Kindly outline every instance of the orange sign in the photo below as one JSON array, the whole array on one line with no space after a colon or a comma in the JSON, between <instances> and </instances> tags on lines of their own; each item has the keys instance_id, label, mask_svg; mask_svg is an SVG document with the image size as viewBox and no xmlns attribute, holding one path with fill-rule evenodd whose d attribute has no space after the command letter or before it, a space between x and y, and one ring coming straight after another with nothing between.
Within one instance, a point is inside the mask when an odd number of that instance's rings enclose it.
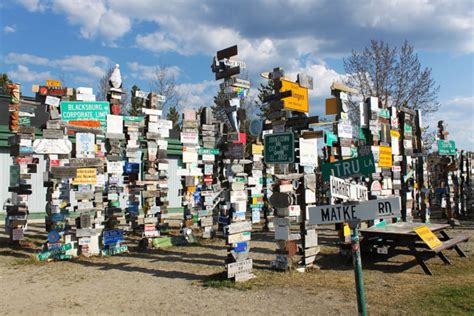
<instances>
[{"instance_id":1,"label":"orange sign","mask_svg":"<svg viewBox=\"0 0 474 316\"><path fill-rule=\"evenodd\" d=\"M284 108L288 110L291 110L299 112L307 113L309 110L308 89L302 87L297 83L286 80L281 80L282 86L280 90L280 94L287 91L291 91L292 95L289 97L283 98Z\"/></svg>"},{"instance_id":2,"label":"orange sign","mask_svg":"<svg viewBox=\"0 0 474 316\"><path fill-rule=\"evenodd\" d=\"M87 127L98 128L100 127L100 121L94 120L75 120L67 122L72 125L79 126Z\"/></svg>"},{"instance_id":3,"label":"orange sign","mask_svg":"<svg viewBox=\"0 0 474 316\"><path fill-rule=\"evenodd\" d=\"M46 86L51 87L61 87L61 82L58 80L46 80Z\"/></svg>"}]
</instances>

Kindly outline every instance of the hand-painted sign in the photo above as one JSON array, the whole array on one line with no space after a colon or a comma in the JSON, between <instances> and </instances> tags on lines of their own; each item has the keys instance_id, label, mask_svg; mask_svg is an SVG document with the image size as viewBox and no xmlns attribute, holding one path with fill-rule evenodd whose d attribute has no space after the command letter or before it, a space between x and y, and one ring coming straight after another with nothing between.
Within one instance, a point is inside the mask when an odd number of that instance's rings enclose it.
<instances>
[{"instance_id":1,"label":"hand-painted sign","mask_svg":"<svg viewBox=\"0 0 474 316\"><path fill-rule=\"evenodd\" d=\"M438 140L437 145L438 143L438 154L441 155L456 155L456 148L455 141L452 141Z\"/></svg>"},{"instance_id":2,"label":"hand-painted sign","mask_svg":"<svg viewBox=\"0 0 474 316\"><path fill-rule=\"evenodd\" d=\"M373 173L375 173L375 167L373 155L369 154L371 155L357 157L352 159L344 160L332 163L326 163L322 165L322 172L324 181L328 181L331 175L341 178L345 178L358 175L364 175L368 176Z\"/></svg>"},{"instance_id":3,"label":"hand-painted sign","mask_svg":"<svg viewBox=\"0 0 474 316\"><path fill-rule=\"evenodd\" d=\"M33 149L35 153L40 154L69 154L72 150L72 142L67 139L36 139L33 143Z\"/></svg>"},{"instance_id":4,"label":"hand-painted sign","mask_svg":"<svg viewBox=\"0 0 474 316\"><path fill-rule=\"evenodd\" d=\"M247 260L231 263L227 265L227 272L228 278L237 277L237 275L241 274L250 274L252 271L252 259L247 259Z\"/></svg>"},{"instance_id":5,"label":"hand-painted sign","mask_svg":"<svg viewBox=\"0 0 474 316\"><path fill-rule=\"evenodd\" d=\"M101 127L105 129L107 120L107 117L110 113L110 109L109 102L89 102L67 101L62 101L60 105L61 115L61 119L64 121L81 121L85 120L100 121Z\"/></svg>"},{"instance_id":6,"label":"hand-painted sign","mask_svg":"<svg viewBox=\"0 0 474 316\"><path fill-rule=\"evenodd\" d=\"M311 138L307 139L301 138L299 139L300 155L300 165L303 166L317 167L318 165L318 157L317 138Z\"/></svg>"},{"instance_id":7,"label":"hand-painted sign","mask_svg":"<svg viewBox=\"0 0 474 316\"><path fill-rule=\"evenodd\" d=\"M291 132L289 133L271 134L265 135L264 142L264 159L265 163L276 164L294 163L294 136Z\"/></svg>"},{"instance_id":8,"label":"hand-painted sign","mask_svg":"<svg viewBox=\"0 0 474 316\"><path fill-rule=\"evenodd\" d=\"M351 220L358 219L363 221L376 219L397 217L400 216L400 207L401 205L399 197L392 197L390 198L376 200L372 200L355 204L341 204L321 206L309 206L307 209L309 216L309 224L312 225L330 224L346 222Z\"/></svg>"},{"instance_id":9,"label":"hand-painted sign","mask_svg":"<svg viewBox=\"0 0 474 316\"><path fill-rule=\"evenodd\" d=\"M124 240L123 230L116 230L107 230L103 232L103 244L106 245L116 244Z\"/></svg>"},{"instance_id":10,"label":"hand-painted sign","mask_svg":"<svg viewBox=\"0 0 474 316\"><path fill-rule=\"evenodd\" d=\"M282 93L287 91L291 91L291 96L289 97L283 98L284 109L307 113L309 110L308 93L308 89L302 87L297 83L286 80L281 80L282 88L281 86L280 93Z\"/></svg>"}]
</instances>

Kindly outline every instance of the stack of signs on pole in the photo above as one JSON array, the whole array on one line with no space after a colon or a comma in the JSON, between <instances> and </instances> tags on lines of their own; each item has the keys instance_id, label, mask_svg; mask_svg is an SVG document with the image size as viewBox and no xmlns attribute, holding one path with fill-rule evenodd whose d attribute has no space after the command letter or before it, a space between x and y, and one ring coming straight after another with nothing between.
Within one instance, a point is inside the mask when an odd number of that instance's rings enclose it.
<instances>
[{"instance_id":1,"label":"stack of signs on pole","mask_svg":"<svg viewBox=\"0 0 474 316\"><path fill-rule=\"evenodd\" d=\"M162 119L162 107L166 98L153 92L148 95L147 104L142 110L145 116L145 120L146 132L145 136L147 147L146 156L144 167L145 174L143 180L135 183L143 185L145 189L143 193L144 203L143 207L145 214L143 219L142 242L149 246L153 246L153 239L160 236L161 227L163 230L167 229L168 223L166 223L168 201L167 197L168 187L168 167L167 154L169 131L172 127L172 122Z\"/></svg>"},{"instance_id":2,"label":"stack of signs on pole","mask_svg":"<svg viewBox=\"0 0 474 316\"><path fill-rule=\"evenodd\" d=\"M143 116L123 116L127 142L125 156L126 156L123 168L124 178L124 183L127 189L126 210L125 214L127 220L130 224L132 229L135 231L139 229L138 217L141 199L141 194L143 187L136 184L137 181L141 180L142 151L141 148L140 137L143 133L145 121Z\"/></svg>"},{"instance_id":3,"label":"stack of signs on pole","mask_svg":"<svg viewBox=\"0 0 474 316\"><path fill-rule=\"evenodd\" d=\"M185 208L185 216L186 218L185 225L187 229L191 229L192 226L198 226L200 215L207 215L205 210L203 214L203 206L201 192L202 187L203 171L199 166L199 152L200 148L199 143L199 131L200 121L195 109L185 109L183 114L182 129L180 136L181 143L183 144L183 154L182 158L183 166L178 172L178 175L184 176L183 195L183 205ZM205 218L203 224L207 224Z\"/></svg>"},{"instance_id":4,"label":"stack of signs on pole","mask_svg":"<svg viewBox=\"0 0 474 316\"><path fill-rule=\"evenodd\" d=\"M96 103L85 101L71 103L61 102L61 116L71 118L71 113L81 113L81 116L75 117L73 125L68 119L68 131L73 132L76 138L75 147L75 156L69 160L69 167L72 171L72 193L71 204L79 215L76 221L76 237L79 250L82 255L87 256L99 255L101 250L100 238L104 229L105 211L107 204L104 194L106 182L105 165L104 157L106 152L104 134L107 123L106 119L110 111L109 102ZM67 175L67 168L61 166L53 170ZM105 123L101 125L99 120L103 117Z\"/></svg>"},{"instance_id":5,"label":"stack of signs on pole","mask_svg":"<svg viewBox=\"0 0 474 316\"><path fill-rule=\"evenodd\" d=\"M60 82L56 80L47 80L47 85L53 89L43 89L43 93L36 92L36 100L43 100L47 107L49 118L43 131L43 139L36 140L33 147L36 154L43 155L46 161L46 171L43 175L43 184L47 188L45 225L48 232L48 239L44 246L45 253L52 251L55 253L48 255L43 255L38 258L51 259L67 259L77 255L79 248L77 244L74 232L71 228L72 225L68 207L72 204L70 195L71 187L70 182L75 174L75 169L70 167L65 167L68 171L61 173L60 167L70 163L71 158L72 144L66 134L65 129L60 120L60 101L69 101L69 95L72 95L72 89L63 89ZM59 251L63 248L69 250Z\"/></svg>"},{"instance_id":6,"label":"stack of signs on pole","mask_svg":"<svg viewBox=\"0 0 474 316\"><path fill-rule=\"evenodd\" d=\"M248 196L247 189L247 175L244 171L245 164L251 161L244 161L245 155L246 134L240 132L240 120L245 118L245 111L240 107L242 99L246 97L250 86L249 82L236 77L245 66L245 63L231 59L239 53L236 45L217 52L210 67L215 74L215 80L225 79L220 86L220 90L216 99L217 107L214 113L216 119L224 123L224 132L226 136L226 141L222 147L225 159L223 170L227 181L224 190L220 210L219 223L224 226L224 232L227 236L228 254L226 262L228 277L238 281L244 281L252 277L252 260L248 258L251 224L246 218L246 213Z\"/></svg>"},{"instance_id":7,"label":"stack of signs on pole","mask_svg":"<svg viewBox=\"0 0 474 316\"><path fill-rule=\"evenodd\" d=\"M263 171L264 167L263 160L263 145L258 137L256 141L252 146L252 167L251 174L248 178L248 186L250 190L250 196L251 202L250 206L252 214L252 223L255 224L260 223L262 216L262 212L264 207L263 176Z\"/></svg>"},{"instance_id":8,"label":"stack of signs on pole","mask_svg":"<svg viewBox=\"0 0 474 316\"><path fill-rule=\"evenodd\" d=\"M7 191L12 192L11 204L7 206L7 215L5 225L6 231L10 236L10 241L16 244L24 237L23 233L26 228L28 209L28 195L32 194L31 185L27 183L31 177L31 173L36 173L36 164L33 160L33 151L34 129L30 124L30 117L34 116L35 104L24 104L24 101L20 99L20 84L12 84L8 86L10 94L10 102L9 106L10 116L10 128L14 135L7 140L10 146L10 154L13 159L13 165L10 166L10 185Z\"/></svg>"},{"instance_id":9,"label":"stack of signs on pole","mask_svg":"<svg viewBox=\"0 0 474 316\"><path fill-rule=\"evenodd\" d=\"M202 163L203 173L203 181L201 184L201 202L203 206L199 214L199 222L202 232L202 238L212 238L215 234L213 226L213 219L214 211L218 205L220 193L220 184L219 180L215 175L217 171L216 161L220 154L220 150L218 149L219 131L219 126L215 119L211 107L204 107L201 112L201 129L202 143L203 147L198 149L198 153L201 157L200 162Z\"/></svg>"},{"instance_id":10,"label":"stack of signs on pole","mask_svg":"<svg viewBox=\"0 0 474 316\"><path fill-rule=\"evenodd\" d=\"M183 145L183 164L182 168L178 169L178 175L184 177L183 190L183 205L185 209L184 213L185 219L185 227L190 230L192 226L197 226L199 221L199 216L198 214L201 210L201 186L202 170L199 166L199 155L198 151L199 147L199 131L198 127L200 123L195 109L185 109L183 113L183 123L180 138L181 142Z\"/></svg>"}]
</instances>

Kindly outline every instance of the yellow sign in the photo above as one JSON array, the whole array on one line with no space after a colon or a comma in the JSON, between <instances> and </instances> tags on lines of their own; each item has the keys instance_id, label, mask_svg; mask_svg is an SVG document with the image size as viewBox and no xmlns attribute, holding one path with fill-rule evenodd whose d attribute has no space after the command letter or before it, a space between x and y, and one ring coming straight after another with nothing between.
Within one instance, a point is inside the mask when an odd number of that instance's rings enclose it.
<instances>
[{"instance_id":1,"label":"yellow sign","mask_svg":"<svg viewBox=\"0 0 474 316\"><path fill-rule=\"evenodd\" d=\"M290 97L283 98L284 108L288 110L291 110L306 113L309 111L308 94L308 89L306 88L300 87L298 83L293 82L286 80L281 80L282 86L279 93L282 93L288 91L292 91L292 96Z\"/></svg>"},{"instance_id":2,"label":"yellow sign","mask_svg":"<svg viewBox=\"0 0 474 316\"><path fill-rule=\"evenodd\" d=\"M94 168L81 168L76 170L76 176L73 180L73 184L75 185L82 184L97 184L97 180L96 169Z\"/></svg>"},{"instance_id":3,"label":"yellow sign","mask_svg":"<svg viewBox=\"0 0 474 316\"><path fill-rule=\"evenodd\" d=\"M423 225L415 229L415 231L420 238L428 245L430 249L433 249L442 245L443 243L437 237L427 226Z\"/></svg>"},{"instance_id":4,"label":"yellow sign","mask_svg":"<svg viewBox=\"0 0 474 316\"><path fill-rule=\"evenodd\" d=\"M395 130L391 130L390 133L391 137L401 138L400 137L400 132Z\"/></svg>"},{"instance_id":5,"label":"yellow sign","mask_svg":"<svg viewBox=\"0 0 474 316\"><path fill-rule=\"evenodd\" d=\"M380 167L384 167L391 168L392 166L392 148L389 146L381 146L379 147L380 153L378 166Z\"/></svg>"},{"instance_id":6,"label":"yellow sign","mask_svg":"<svg viewBox=\"0 0 474 316\"><path fill-rule=\"evenodd\" d=\"M255 155L255 154L262 155L264 148L264 146L262 145L256 144L252 144L252 154Z\"/></svg>"},{"instance_id":7,"label":"yellow sign","mask_svg":"<svg viewBox=\"0 0 474 316\"><path fill-rule=\"evenodd\" d=\"M46 80L46 86L51 87L61 87L61 82L58 80Z\"/></svg>"}]
</instances>

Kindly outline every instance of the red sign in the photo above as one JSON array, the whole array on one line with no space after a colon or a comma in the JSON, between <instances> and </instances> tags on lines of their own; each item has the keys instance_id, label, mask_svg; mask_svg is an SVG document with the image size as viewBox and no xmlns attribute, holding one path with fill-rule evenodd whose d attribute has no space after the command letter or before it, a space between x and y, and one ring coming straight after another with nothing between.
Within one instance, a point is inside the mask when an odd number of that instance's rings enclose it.
<instances>
[{"instance_id":1,"label":"red sign","mask_svg":"<svg viewBox=\"0 0 474 316\"><path fill-rule=\"evenodd\" d=\"M204 178L204 182L207 184L212 184L213 180L213 179L212 175L205 175Z\"/></svg>"},{"instance_id":2,"label":"red sign","mask_svg":"<svg viewBox=\"0 0 474 316\"><path fill-rule=\"evenodd\" d=\"M239 133L239 140L237 141L232 142L235 144L246 144L246 133Z\"/></svg>"},{"instance_id":3,"label":"red sign","mask_svg":"<svg viewBox=\"0 0 474 316\"><path fill-rule=\"evenodd\" d=\"M57 159L51 159L50 162L50 167L56 167L60 165L60 161Z\"/></svg>"},{"instance_id":4,"label":"red sign","mask_svg":"<svg viewBox=\"0 0 474 316\"><path fill-rule=\"evenodd\" d=\"M57 87L44 86L40 86L39 89L39 93L40 95L59 96L63 96L67 95L67 88Z\"/></svg>"},{"instance_id":5,"label":"red sign","mask_svg":"<svg viewBox=\"0 0 474 316\"><path fill-rule=\"evenodd\" d=\"M29 164L33 163L34 164L38 164L39 162L39 158L27 157L17 157L16 159L16 163L21 164Z\"/></svg>"}]
</instances>

